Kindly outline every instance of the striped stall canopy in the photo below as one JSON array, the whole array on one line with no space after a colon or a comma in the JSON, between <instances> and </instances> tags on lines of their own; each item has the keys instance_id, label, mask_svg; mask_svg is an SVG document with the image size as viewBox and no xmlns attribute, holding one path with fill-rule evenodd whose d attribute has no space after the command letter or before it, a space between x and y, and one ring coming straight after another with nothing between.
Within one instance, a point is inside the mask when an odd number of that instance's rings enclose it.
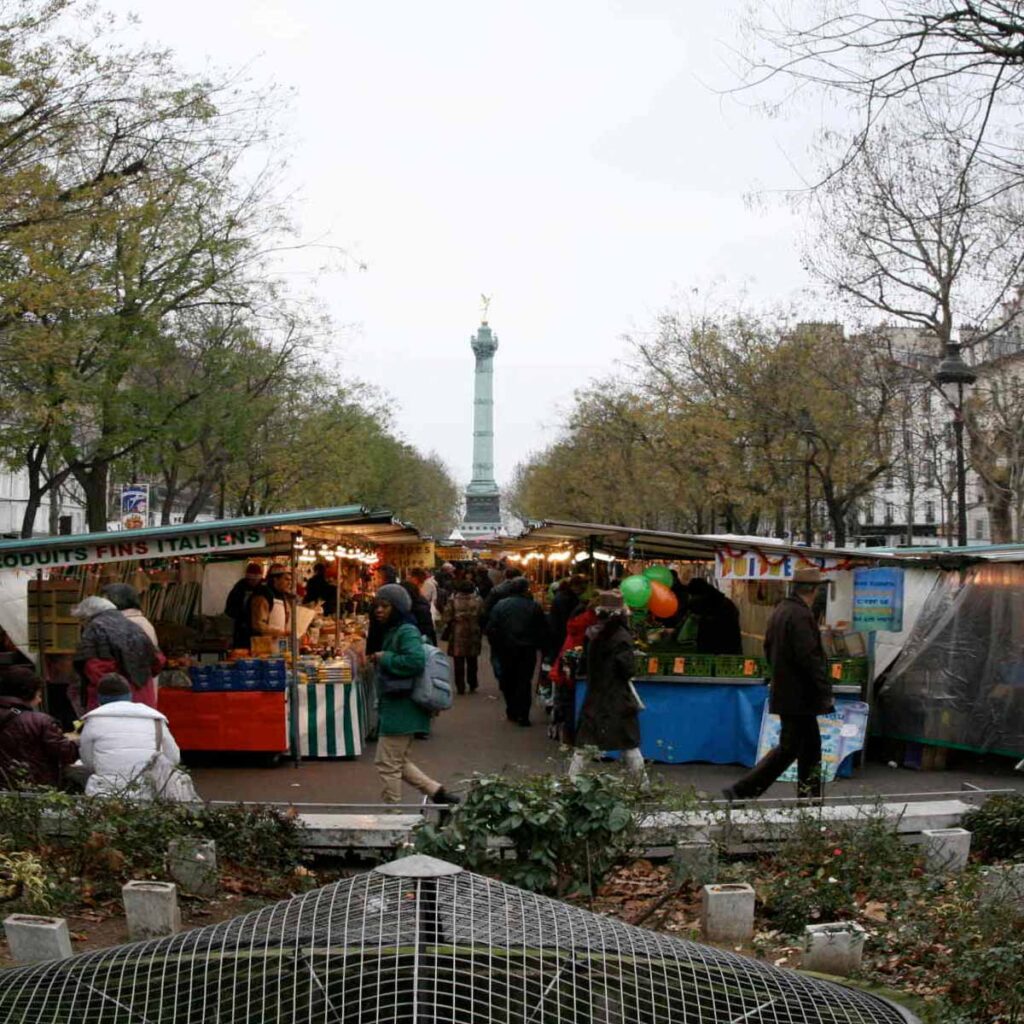
<instances>
[{"instance_id":1,"label":"striped stall canopy","mask_svg":"<svg viewBox=\"0 0 1024 1024\"><path fill-rule=\"evenodd\" d=\"M362 753L363 732L359 712L358 687L354 684L326 684L311 683L297 685L297 700L299 735L299 753L302 758L356 757Z\"/></svg>"}]
</instances>

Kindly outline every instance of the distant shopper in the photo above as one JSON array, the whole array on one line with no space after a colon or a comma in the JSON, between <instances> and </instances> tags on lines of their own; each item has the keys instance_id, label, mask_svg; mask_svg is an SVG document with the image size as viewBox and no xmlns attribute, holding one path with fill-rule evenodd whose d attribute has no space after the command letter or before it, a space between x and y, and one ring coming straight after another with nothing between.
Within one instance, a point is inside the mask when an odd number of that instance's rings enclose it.
<instances>
[{"instance_id":1,"label":"distant shopper","mask_svg":"<svg viewBox=\"0 0 1024 1024\"><path fill-rule=\"evenodd\" d=\"M234 649L247 649L251 647L252 631L251 599L261 590L265 588L262 565L257 562L250 562L246 567L243 577L235 583L228 595L224 611L234 622L232 644Z\"/></svg>"},{"instance_id":2,"label":"distant shopper","mask_svg":"<svg viewBox=\"0 0 1024 1024\"><path fill-rule=\"evenodd\" d=\"M262 588L255 593L250 602L252 634L256 636L268 636L274 638L290 637L295 600L293 591L294 579L290 567L282 563L274 563L268 570L266 588Z\"/></svg>"},{"instance_id":3,"label":"distant shopper","mask_svg":"<svg viewBox=\"0 0 1024 1024\"><path fill-rule=\"evenodd\" d=\"M82 682L78 696L78 713L91 711L99 705L96 690L100 679L109 673L119 673L131 683L131 700L154 708L158 700L154 675L162 668L163 658L144 630L124 617L112 602L102 597L94 596L86 598L72 609L72 615L84 622L82 632L74 656L74 664Z\"/></svg>"},{"instance_id":4,"label":"distant shopper","mask_svg":"<svg viewBox=\"0 0 1024 1024\"><path fill-rule=\"evenodd\" d=\"M445 790L442 784L426 775L408 757L415 735L430 734L431 715L410 699L414 679L425 669L426 657L421 634L411 615L412 601L408 591L399 584L387 584L377 591L373 614L383 629L383 649L369 658L376 665L379 709L379 734L375 763L382 785L382 798L385 803L401 803L403 779L436 804L456 804L460 799Z\"/></svg>"},{"instance_id":5,"label":"distant shopper","mask_svg":"<svg viewBox=\"0 0 1024 1024\"><path fill-rule=\"evenodd\" d=\"M415 581L411 578L398 584L405 589L409 595L411 603L411 614L422 635L428 643L436 646L437 640L434 622L429 603L421 594Z\"/></svg>"},{"instance_id":6,"label":"distant shopper","mask_svg":"<svg viewBox=\"0 0 1024 1024\"><path fill-rule=\"evenodd\" d=\"M81 737L80 757L84 766L91 771L85 787L86 795L123 795L142 800L157 798L192 801L196 796L188 777L176 770L180 760L179 749L170 731L166 717L153 708L132 702L131 686L122 676L112 673L101 678L98 687L99 706L85 716Z\"/></svg>"},{"instance_id":7,"label":"distant shopper","mask_svg":"<svg viewBox=\"0 0 1024 1024\"><path fill-rule=\"evenodd\" d=\"M478 660L482 646L482 632L480 622L482 602L470 580L464 580L457 585L456 591L446 603L442 621L442 636L448 638L448 654L453 658L456 692L462 694L466 692L475 693L478 688Z\"/></svg>"},{"instance_id":8,"label":"distant shopper","mask_svg":"<svg viewBox=\"0 0 1024 1024\"><path fill-rule=\"evenodd\" d=\"M424 568L416 567L409 570L408 574L409 578L417 587L421 596L428 602L433 616L436 622L439 617L437 605L438 591L438 584L434 576Z\"/></svg>"},{"instance_id":9,"label":"distant shopper","mask_svg":"<svg viewBox=\"0 0 1024 1024\"><path fill-rule=\"evenodd\" d=\"M510 720L523 727L530 725L530 711L533 700L533 683L537 668L538 654L546 648L548 634L547 623L542 609L530 593L529 580L519 577L511 581L511 594L497 603L487 620L487 635L500 667L499 681L506 703L506 716Z\"/></svg>"},{"instance_id":10,"label":"distant shopper","mask_svg":"<svg viewBox=\"0 0 1024 1024\"><path fill-rule=\"evenodd\" d=\"M833 711L833 696L820 632L811 609L822 580L821 574L815 569L796 569L791 593L776 606L766 628L765 653L772 670L769 710L781 718L780 744L771 750L741 779L722 791L728 800L761 796L795 760L798 767L798 797L820 797L823 793L820 732L817 716Z\"/></svg>"},{"instance_id":11,"label":"distant shopper","mask_svg":"<svg viewBox=\"0 0 1024 1024\"><path fill-rule=\"evenodd\" d=\"M64 736L57 722L49 715L39 710L43 683L31 668L23 665L6 669L0 676L0 788L18 789L27 785L56 786L61 782L61 769L78 758L78 744Z\"/></svg>"},{"instance_id":12,"label":"distant shopper","mask_svg":"<svg viewBox=\"0 0 1024 1024\"><path fill-rule=\"evenodd\" d=\"M634 673L636 649L627 621L621 593L609 590L598 595L595 610L597 620L587 633L587 692L581 710L574 740L576 749L569 767L569 778L577 778L585 768L587 755L583 748L594 747L601 751L621 751L623 763L641 781L647 781L644 760L640 750L641 736L638 714L640 709L631 682Z\"/></svg>"},{"instance_id":13,"label":"distant shopper","mask_svg":"<svg viewBox=\"0 0 1024 1024\"><path fill-rule=\"evenodd\" d=\"M512 594L512 581L523 576L522 570L513 567L505 570L505 579L492 589L486 595L481 592L483 600L481 617L482 625L486 628L488 618L498 602Z\"/></svg>"}]
</instances>

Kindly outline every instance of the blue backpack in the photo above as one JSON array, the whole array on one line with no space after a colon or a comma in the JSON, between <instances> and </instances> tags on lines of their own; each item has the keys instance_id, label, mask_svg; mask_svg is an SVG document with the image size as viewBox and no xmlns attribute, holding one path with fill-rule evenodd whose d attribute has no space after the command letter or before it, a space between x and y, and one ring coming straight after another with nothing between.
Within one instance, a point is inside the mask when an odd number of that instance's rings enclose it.
<instances>
[{"instance_id":1,"label":"blue backpack","mask_svg":"<svg viewBox=\"0 0 1024 1024\"><path fill-rule=\"evenodd\" d=\"M431 713L437 713L451 708L453 702L452 691L452 672L451 663L447 655L436 647L429 644L424 644L426 659L424 670L413 682L410 698L416 705Z\"/></svg>"}]
</instances>

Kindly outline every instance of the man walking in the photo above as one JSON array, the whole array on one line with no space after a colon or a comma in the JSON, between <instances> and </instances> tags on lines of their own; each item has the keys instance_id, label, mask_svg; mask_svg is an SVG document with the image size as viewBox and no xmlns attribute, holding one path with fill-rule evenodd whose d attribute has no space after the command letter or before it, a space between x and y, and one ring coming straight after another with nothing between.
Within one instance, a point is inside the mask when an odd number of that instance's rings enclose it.
<instances>
[{"instance_id":1,"label":"man walking","mask_svg":"<svg viewBox=\"0 0 1024 1024\"><path fill-rule=\"evenodd\" d=\"M798 768L798 797L819 797L823 795L820 734L817 716L833 710L833 696L819 630L811 608L823 577L817 569L799 569L795 572L791 592L773 611L766 630L765 651L772 670L770 711L781 716L780 744L771 750L744 777L722 791L727 800L759 797L796 760Z\"/></svg>"},{"instance_id":2,"label":"man walking","mask_svg":"<svg viewBox=\"0 0 1024 1024\"><path fill-rule=\"evenodd\" d=\"M498 602L488 618L486 628L492 651L500 666L499 684L505 698L507 719L521 726L531 725L529 716L533 698L533 682L537 667L537 655L545 648L547 640L547 624L543 611L530 594L528 581L524 576L511 581L511 594Z\"/></svg>"}]
</instances>

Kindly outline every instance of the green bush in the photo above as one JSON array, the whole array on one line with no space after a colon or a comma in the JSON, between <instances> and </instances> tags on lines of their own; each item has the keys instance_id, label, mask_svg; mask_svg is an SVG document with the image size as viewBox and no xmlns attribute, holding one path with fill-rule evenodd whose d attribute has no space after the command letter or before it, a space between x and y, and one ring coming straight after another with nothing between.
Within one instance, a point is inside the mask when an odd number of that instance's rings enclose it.
<instances>
[{"instance_id":1,"label":"green bush","mask_svg":"<svg viewBox=\"0 0 1024 1024\"><path fill-rule=\"evenodd\" d=\"M602 772L581 776L576 782L546 774L513 779L498 775L476 776L463 803L442 825L422 824L415 832L415 848L420 852L444 858L472 870L498 876L521 888L546 894L593 893L611 868L633 848L640 809L647 796L639 792L636 784L617 773ZM509 858L491 844L492 839L504 840L514 857Z\"/></svg>"},{"instance_id":2,"label":"green bush","mask_svg":"<svg viewBox=\"0 0 1024 1024\"><path fill-rule=\"evenodd\" d=\"M972 833L972 848L986 861L1020 859L1024 854L1024 793L991 796L982 806L966 814L963 819L963 827Z\"/></svg>"},{"instance_id":3,"label":"green bush","mask_svg":"<svg viewBox=\"0 0 1024 1024\"><path fill-rule=\"evenodd\" d=\"M76 880L81 879L93 895L116 891L122 882L134 877L164 874L168 846L173 839L195 837L216 840L220 865L277 876L296 867L301 863L296 818L271 807L198 807L163 801L145 802L119 798L72 797L54 790L25 793L0 795L0 833L5 851L36 855L45 866L52 887L69 894L77 889Z\"/></svg>"},{"instance_id":4,"label":"green bush","mask_svg":"<svg viewBox=\"0 0 1024 1024\"><path fill-rule=\"evenodd\" d=\"M789 934L800 934L806 924L856 918L858 905L868 900L886 903L904 898L911 877L918 871L916 854L901 841L892 821L877 810L848 822L824 824L810 812L800 817L796 825L784 832L779 850L765 863L766 875L759 894L767 914L779 929Z\"/></svg>"}]
</instances>

